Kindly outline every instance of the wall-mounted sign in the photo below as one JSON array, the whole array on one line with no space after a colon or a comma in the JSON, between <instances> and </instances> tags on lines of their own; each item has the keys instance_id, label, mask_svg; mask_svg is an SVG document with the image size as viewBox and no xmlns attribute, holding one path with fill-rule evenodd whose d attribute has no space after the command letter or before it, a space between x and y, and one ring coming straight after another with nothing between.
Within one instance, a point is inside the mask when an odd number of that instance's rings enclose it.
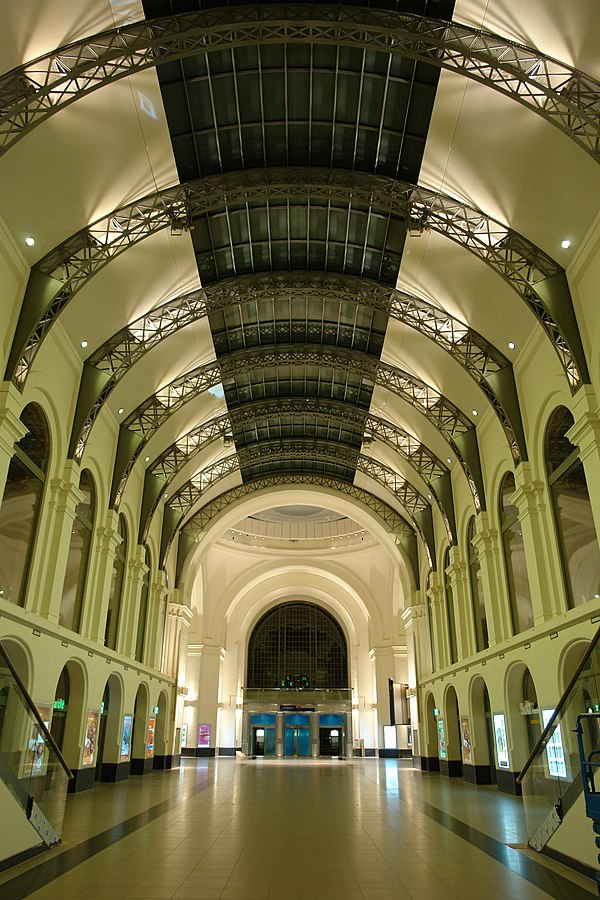
<instances>
[{"instance_id":1,"label":"wall-mounted sign","mask_svg":"<svg viewBox=\"0 0 600 900\"><path fill-rule=\"evenodd\" d=\"M561 732L560 724L556 724L552 735L546 745L546 757L549 775L553 777L567 778L567 771ZM542 709L542 714L543 728L545 729L555 711L553 708Z\"/></svg>"},{"instance_id":2,"label":"wall-mounted sign","mask_svg":"<svg viewBox=\"0 0 600 900\"><path fill-rule=\"evenodd\" d=\"M123 722L120 753L120 761L126 761L130 759L131 742L133 718L131 714L125 714L123 718Z\"/></svg>"},{"instance_id":3,"label":"wall-mounted sign","mask_svg":"<svg viewBox=\"0 0 600 900\"><path fill-rule=\"evenodd\" d=\"M438 726L439 758L445 760L447 757L447 751L445 735L445 726L443 718L438 718L437 724Z\"/></svg>"},{"instance_id":4,"label":"wall-mounted sign","mask_svg":"<svg viewBox=\"0 0 600 900\"><path fill-rule=\"evenodd\" d=\"M198 727L198 736L197 747L210 747L211 728L210 724L199 724Z\"/></svg>"},{"instance_id":5,"label":"wall-mounted sign","mask_svg":"<svg viewBox=\"0 0 600 900\"><path fill-rule=\"evenodd\" d=\"M151 758L154 754L154 742L155 738L156 718L153 714L149 719L148 724L147 742L146 749L146 757Z\"/></svg>"},{"instance_id":6,"label":"wall-mounted sign","mask_svg":"<svg viewBox=\"0 0 600 900\"><path fill-rule=\"evenodd\" d=\"M88 710L84 742L83 756L82 763L83 767L95 765L96 758L99 712L98 710Z\"/></svg>"},{"instance_id":7,"label":"wall-mounted sign","mask_svg":"<svg viewBox=\"0 0 600 900\"><path fill-rule=\"evenodd\" d=\"M460 720L462 752L462 757L463 763L472 764L472 749L469 718L463 715Z\"/></svg>"},{"instance_id":8,"label":"wall-mounted sign","mask_svg":"<svg viewBox=\"0 0 600 900\"><path fill-rule=\"evenodd\" d=\"M509 768L509 760L508 747L505 716L501 713L493 714L495 744L498 766L502 768Z\"/></svg>"},{"instance_id":9,"label":"wall-mounted sign","mask_svg":"<svg viewBox=\"0 0 600 900\"><path fill-rule=\"evenodd\" d=\"M153 709L153 714L156 716L158 716L159 712L159 706L155 706Z\"/></svg>"},{"instance_id":10,"label":"wall-mounted sign","mask_svg":"<svg viewBox=\"0 0 600 900\"><path fill-rule=\"evenodd\" d=\"M187 733L188 727L187 723L183 723L181 727L181 748L186 747L187 739Z\"/></svg>"},{"instance_id":11,"label":"wall-mounted sign","mask_svg":"<svg viewBox=\"0 0 600 900\"><path fill-rule=\"evenodd\" d=\"M63 699L56 699L53 704L53 709L56 711L65 711L66 709L66 701Z\"/></svg>"}]
</instances>

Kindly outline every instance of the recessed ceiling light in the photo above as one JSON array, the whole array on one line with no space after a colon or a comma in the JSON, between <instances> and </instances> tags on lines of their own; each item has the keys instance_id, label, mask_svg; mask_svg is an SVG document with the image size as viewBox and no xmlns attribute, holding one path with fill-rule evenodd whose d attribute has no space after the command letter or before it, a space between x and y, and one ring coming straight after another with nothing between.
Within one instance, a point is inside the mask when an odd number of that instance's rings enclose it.
<instances>
[{"instance_id":1,"label":"recessed ceiling light","mask_svg":"<svg viewBox=\"0 0 600 900\"><path fill-rule=\"evenodd\" d=\"M450 465L452 464L452 460L449 456L447 459L447 463Z\"/></svg>"},{"instance_id":2,"label":"recessed ceiling light","mask_svg":"<svg viewBox=\"0 0 600 900\"><path fill-rule=\"evenodd\" d=\"M81 347L83 348L87 348L88 344L88 341L86 340L82 340L81 343Z\"/></svg>"},{"instance_id":3,"label":"recessed ceiling light","mask_svg":"<svg viewBox=\"0 0 600 900\"><path fill-rule=\"evenodd\" d=\"M561 247L564 249L568 249L570 247L571 243L569 239L564 239L561 243Z\"/></svg>"},{"instance_id":4,"label":"recessed ceiling light","mask_svg":"<svg viewBox=\"0 0 600 900\"><path fill-rule=\"evenodd\" d=\"M147 456L145 458L145 462L149 462L150 458L151 457Z\"/></svg>"},{"instance_id":5,"label":"recessed ceiling light","mask_svg":"<svg viewBox=\"0 0 600 900\"><path fill-rule=\"evenodd\" d=\"M120 415L124 413L124 408L122 407L121 406L118 410L118 414Z\"/></svg>"},{"instance_id":6,"label":"recessed ceiling light","mask_svg":"<svg viewBox=\"0 0 600 900\"><path fill-rule=\"evenodd\" d=\"M516 347L516 345L514 341L509 341L508 344L509 349L514 350Z\"/></svg>"},{"instance_id":7,"label":"recessed ceiling light","mask_svg":"<svg viewBox=\"0 0 600 900\"><path fill-rule=\"evenodd\" d=\"M428 499L432 500L430 499L432 499L432 495L430 494L428 494Z\"/></svg>"},{"instance_id":8,"label":"recessed ceiling light","mask_svg":"<svg viewBox=\"0 0 600 900\"><path fill-rule=\"evenodd\" d=\"M477 409L473 409L472 412L473 416L477 416L478 415L478 411Z\"/></svg>"},{"instance_id":9,"label":"recessed ceiling light","mask_svg":"<svg viewBox=\"0 0 600 900\"><path fill-rule=\"evenodd\" d=\"M25 241L26 245L31 247L35 245L35 239L31 236L25 237Z\"/></svg>"}]
</instances>

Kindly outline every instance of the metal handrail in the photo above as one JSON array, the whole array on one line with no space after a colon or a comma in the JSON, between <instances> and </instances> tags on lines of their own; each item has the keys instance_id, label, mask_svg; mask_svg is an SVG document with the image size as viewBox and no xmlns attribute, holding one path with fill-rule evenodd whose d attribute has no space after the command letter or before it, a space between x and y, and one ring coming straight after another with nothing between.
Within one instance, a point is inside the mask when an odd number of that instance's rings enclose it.
<instances>
[{"instance_id":1,"label":"metal handrail","mask_svg":"<svg viewBox=\"0 0 600 900\"><path fill-rule=\"evenodd\" d=\"M50 745L57 757L67 776L71 780L74 776L54 739L40 715L36 707L34 702L14 666L6 650L2 641L0 639L0 652L8 667L17 685L21 691L32 714L44 738L44 742Z\"/></svg>"},{"instance_id":2,"label":"metal handrail","mask_svg":"<svg viewBox=\"0 0 600 900\"><path fill-rule=\"evenodd\" d=\"M520 784L537 755L539 751L548 741L552 735L556 721L562 713L562 709L573 687L580 675L600 639L600 628L599 628L583 656L573 675L567 685L552 715L530 754L523 768L515 781Z\"/></svg>"}]
</instances>

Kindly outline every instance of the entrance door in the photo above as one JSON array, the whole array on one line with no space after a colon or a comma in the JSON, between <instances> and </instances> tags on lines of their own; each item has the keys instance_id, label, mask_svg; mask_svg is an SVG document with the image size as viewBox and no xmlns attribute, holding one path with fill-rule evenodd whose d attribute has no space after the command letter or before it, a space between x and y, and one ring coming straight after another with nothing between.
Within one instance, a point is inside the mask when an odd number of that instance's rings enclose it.
<instances>
[{"instance_id":1,"label":"entrance door","mask_svg":"<svg viewBox=\"0 0 600 900\"><path fill-rule=\"evenodd\" d=\"M285 730L285 747L284 752L286 757L307 757L310 753L310 728L307 726L294 726L286 725Z\"/></svg>"},{"instance_id":2,"label":"entrance door","mask_svg":"<svg viewBox=\"0 0 600 900\"><path fill-rule=\"evenodd\" d=\"M319 751L321 756L339 756L341 752L341 728L325 728L321 727L319 730Z\"/></svg>"}]
</instances>

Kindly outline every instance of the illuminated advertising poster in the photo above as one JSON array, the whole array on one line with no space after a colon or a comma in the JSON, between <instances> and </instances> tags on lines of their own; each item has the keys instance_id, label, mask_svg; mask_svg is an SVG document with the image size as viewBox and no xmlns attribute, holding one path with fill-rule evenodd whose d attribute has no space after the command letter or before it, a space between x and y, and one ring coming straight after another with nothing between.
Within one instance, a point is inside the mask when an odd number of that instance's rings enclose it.
<instances>
[{"instance_id":1,"label":"illuminated advertising poster","mask_svg":"<svg viewBox=\"0 0 600 900\"><path fill-rule=\"evenodd\" d=\"M211 727L209 724L202 724L198 726L198 740L197 747L210 747Z\"/></svg>"},{"instance_id":2,"label":"illuminated advertising poster","mask_svg":"<svg viewBox=\"0 0 600 900\"><path fill-rule=\"evenodd\" d=\"M99 711L88 710L85 734L82 765L85 767L94 765L96 760L96 755L99 715Z\"/></svg>"},{"instance_id":3,"label":"illuminated advertising poster","mask_svg":"<svg viewBox=\"0 0 600 900\"><path fill-rule=\"evenodd\" d=\"M464 763L468 764L472 764L472 750L469 718L465 716L460 719L462 750L462 758Z\"/></svg>"},{"instance_id":4,"label":"illuminated advertising poster","mask_svg":"<svg viewBox=\"0 0 600 900\"><path fill-rule=\"evenodd\" d=\"M133 719L131 714L125 714L123 718L123 724L121 740L120 757L120 761L123 762L129 760L131 748L132 726Z\"/></svg>"},{"instance_id":5,"label":"illuminated advertising poster","mask_svg":"<svg viewBox=\"0 0 600 900\"><path fill-rule=\"evenodd\" d=\"M187 731L188 727L187 723L183 723L181 729L181 746L182 748L186 747L187 743Z\"/></svg>"},{"instance_id":6,"label":"illuminated advertising poster","mask_svg":"<svg viewBox=\"0 0 600 900\"><path fill-rule=\"evenodd\" d=\"M154 753L154 743L156 723L156 718L153 714L149 719L148 726L148 731L146 753L146 758L151 758Z\"/></svg>"},{"instance_id":7,"label":"illuminated advertising poster","mask_svg":"<svg viewBox=\"0 0 600 900\"><path fill-rule=\"evenodd\" d=\"M447 752L445 736L445 729L444 720L439 717L437 721L438 727L439 757L439 758L445 760L447 757Z\"/></svg>"},{"instance_id":8,"label":"illuminated advertising poster","mask_svg":"<svg viewBox=\"0 0 600 900\"><path fill-rule=\"evenodd\" d=\"M546 755L549 774L553 777L567 778L567 771L560 726L558 723L554 728L554 731L546 746ZM542 709L542 714L543 728L545 729L555 711L553 708Z\"/></svg>"},{"instance_id":9,"label":"illuminated advertising poster","mask_svg":"<svg viewBox=\"0 0 600 900\"><path fill-rule=\"evenodd\" d=\"M37 724L32 723L31 729L25 761L25 772L28 774L38 775L43 774L45 768L46 756L45 752L46 746L42 735ZM45 725L49 730L51 704L36 704L37 711Z\"/></svg>"},{"instance_id":10,"label":"illuminated advertising poster","mask_svg":"<svg viewBox=\"0 0 600 900\"><path fill-rule=\"evenodd\" d=\"M494 734L498 766L502 768L509 768L509 761L507 735L505 717L503 713L493 714L494 730Z\"/></svg>"}]
</instances>

